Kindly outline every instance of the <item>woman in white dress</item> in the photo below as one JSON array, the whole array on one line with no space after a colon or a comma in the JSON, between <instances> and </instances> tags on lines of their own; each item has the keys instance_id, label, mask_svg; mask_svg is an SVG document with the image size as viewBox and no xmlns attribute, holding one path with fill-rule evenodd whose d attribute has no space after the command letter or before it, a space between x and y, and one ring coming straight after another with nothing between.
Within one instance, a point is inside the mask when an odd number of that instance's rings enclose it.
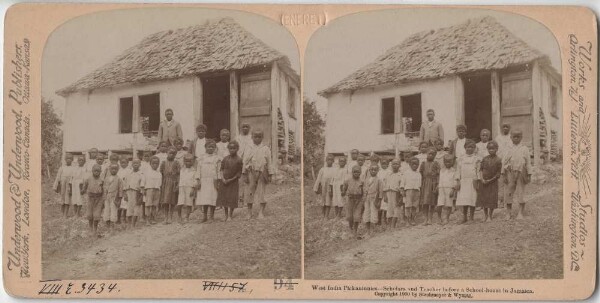
<instances>
[{"instance_id":1,"label":"woman in white dress","mask_svg":"<svg viewBox=\"0 0 600 303\"><path fill-rule=\"evenodd\" d=\"M203 218L200 223L203 223L208 221L212 222L214 218L214 214L217 198L217 187L219 159L215 152L216 150L216 145L215 140L207 139L205 144L206 154L202 157L198 159L197 172L199 187L199 193L196 198L195 205L199 205L202 206Z\"/></svg>"},{"instance_id":2,"label":"woman in white dress","mask_svg":"<svg viewBox=\"0 0 600 303\"><path fill-rule=\"evenodd\" d=\"M455 178L460 187L457 195L456 204L458 206L462 206L463 215L463 219L461 223L467 222L467 210L469 213L469 220L473 220L477 196L477 186L479 178L479 170L480 160L475 153L476 145L474 141L467 139L464 145L466 154L457 159L457 169Z\"/></svg>"}]
</instances>

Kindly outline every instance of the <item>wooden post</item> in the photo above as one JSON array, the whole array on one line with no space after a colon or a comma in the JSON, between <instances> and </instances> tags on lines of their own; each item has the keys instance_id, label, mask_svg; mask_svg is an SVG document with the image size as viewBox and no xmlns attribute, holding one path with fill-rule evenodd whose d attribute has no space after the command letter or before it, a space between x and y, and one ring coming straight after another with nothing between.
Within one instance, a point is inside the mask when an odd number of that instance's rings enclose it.
<instances>
[{"instance_id":1,"label":"wooden post","mask_svg":"<svg viewBox=\"0 0 600 303\"><path fill-rule=\"evenodd\" d=\"M532 132L533 130L533 140L532 144L533 152L533 164L537 165L541 164L541 158L540 133L539 110L542 103L541 70L538 62L534 62L532 72L531 82L532 96L533 101L532 103L533 107L531 112L533 123Z\"/></svg>"},{"instance_id":2,"label":"wooden post","mask_svg":"<svg viewBox=\"0 0 600 303\"><path fill-rule=\"evenodd\" d=\"M203 122L202 110L203 102L203 91L202 82L200 77L194 77L193 82L193 104L194 126L194 134L189 138L192 139L196 138L195 133L195 127Z\"/></svg>"},{"instance_id":3,"label":"wooden post","mask_svg":"<svg viewBox=\"0 0 600 303\"><path fill-rule=\"evenodd\" d=\"M403 128L404 127L402 117L402 101L400 96L395 96L394 99L395 105L394 110L395 108L394 119L394 136L395 138L394 143L394 147L395 157L399 159L399 135L404 131Z\"/></svg>"},{"instance_id":4,"label":"wooden post","mask_svg":"<svg viewBox=\"0 0 600 303\"><path fill-rule=\"evenodd\" d=\"M134 133L142 131L140 125L140 106L139 99L138 95L134 95L136 96L133 96L133 106L132 127L132 132Z\"/></svg>"},{"instance_id":5,"label":"wooden post","mask_svg":"<svg viewBox=\"0 0 600 303\"><path fill-rule=\"evenodd\" d=\"M271 135L271 141L272 163L274 164L274 168L277 169L278 163L279 148L278 147L278 117L277 110L279 106L280 102L279 77L279 70L278 66L276 62L272 63L271 76Z\"/></svg>"},{"instance_id":6,"label":"wooden post","mask_svg":"<svg viewBox=\"0 0 600 303\"><path fill-rule=\"evenodd\" d=\"M456 107L455 118L456 116L456 125L460 125L465 123L464 94L464 88L462 78L459 76L455 76L454 86L455 90L455 94L454 96Z\"/></svg>"},{"instance_id":7,"label":"wooden post","mask_svg":"<svg viewBox=\"0 0 600 303\"><path fill-rule=\"evenodd\" d=\"M501 122L500 108L501 104L500 95L500 81L499 76L497 71L493 71L491 74L491 99L492 121L492 138L489 139L494 138L500 134Z\"/></svg>"},{"instance_id":8,"label":"wooden post","mask_svg":"<svg viewBox=\"0 0 600 303\"><path fill-rule=\"evenodd\" d=\"M230 131L232 139L237 139L239 132L239 103L238 86L239 88L237 74L234 70L230 74L230 117Z\"/></svg>"}]
</instances>

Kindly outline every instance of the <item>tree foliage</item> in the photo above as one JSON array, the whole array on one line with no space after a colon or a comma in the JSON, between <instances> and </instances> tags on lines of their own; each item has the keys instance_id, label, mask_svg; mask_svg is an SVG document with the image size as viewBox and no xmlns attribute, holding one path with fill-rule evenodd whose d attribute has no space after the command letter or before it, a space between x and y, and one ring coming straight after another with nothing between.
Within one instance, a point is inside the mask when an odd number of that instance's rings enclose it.
<instances>
[{"instance_id":1,"label":"tree foliage","mask_svg":"<svg viewBox=\"0 0 600 303\"><path fill-rule=\"evenodd\" d=\"M323 160L325 139L324 138L324 133L325 121L318 111L314 102L305 97L303 101L303 146L304 150L303 157L304 170L305 176L310 176L314 178L315 174L322 164Z\"/></svg>"},{"instance_id":2,"label":"tree foliage","mask_svg":"<svg viewBox=\"0 0 600 303\"><path fill-rule=\"evenodd\" d=\"M63 137L61 127L63 123L62 119L59 117L54 108L52 100L46 100L42 97L41 108L41 127L42 161L42 175L49 176L57 171L61 164Z\"/></svg>"}]
</instances>

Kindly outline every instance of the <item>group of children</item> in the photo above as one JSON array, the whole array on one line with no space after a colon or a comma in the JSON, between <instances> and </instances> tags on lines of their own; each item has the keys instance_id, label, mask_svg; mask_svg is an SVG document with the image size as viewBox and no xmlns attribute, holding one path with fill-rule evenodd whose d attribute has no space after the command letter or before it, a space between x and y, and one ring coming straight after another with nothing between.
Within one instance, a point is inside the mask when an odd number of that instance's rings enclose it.
<instances>
[{"instance_id":1,"label":"group of children","mask_svg":"<svg viewBox=\"0 0 600 303\"><path fill-rule=\"evenodd\" d=\"M264 135L262 131L253 131L250 136L250 126L246 124L242 125L238 140L230 141L230 131L221 129L219 142L206 138L206 125L197 125L195 138L192 145L184 149L183 139L176 138L173 145L166 141L161 141L155 154L150 150L144 150L141 159L135 157L130 160L130 156L113 153L109 156L109 161L105 162L104 155L95 148L89 149L89 160L83 154L77 158L77 165L73 164L74 155L67 153L55 179L54 190L60 194L62 215L66 218L69 214L70 206L74 205L74 215L80 218L83 205L87 205L86 212L90 230L97 236L99 222L103 219L112 233L115 224L126 223L128 228L136 226L138 219L150 224L157 222L159 212L164 213L164 224L173 223L173 213L177 211L179 223L186 223L196 206L202 209L201 223L214 221L214 213L217 206L224 209L225 221L231 220L238 203L246 203L248 210L248 218L253 218L252 206L258 202L260 206L258 217L263 218L266 204L264 193L274 171L269 147L262 144Z\"/></svg>"},{"instance_id":2,"label":"group of children","mask_svg":"<svg viewBox=\"0 0 600 303\"><path fill-rule=\"evenodd\" d=\"M349 164L345 155L338 157L338 166L334 165L335 159L334 155L327 155L324 167L320 170L313 188L322 201L322 215L326 218L330 218L330 210L333 205L336 217L341 218L344 207L350 230L358 237L358 228L361 221L370 235L374 224L396 226L400 220L410 225L416 225L417 213L424 213L424 226L433 223L433 216L436 211L439 224L448 224L450 215L459 206L462 212L461 224L473 221L475 207L482 207L484 214L484 222L493 219L493 212L498 206L498 202L505 202L508 214L507 218L512 219L512 203L520 204L517 218L522 218L525 204L523 194L525 187L530 181L531 169L529 149L521 143L523 135L521 131L516 130L510 131L510 125L504 124L500 135L493 142L490 137L490 130L481 130L479 143L466 138L466 127L462 125L457 126L457 138L451 141L449 148L445 149L442 139L437 139L432 142L420 142L418 155L414 155L409 151L401 153L402 159L381 159L376 153L370 156L369 161L357 150L351 150Z\"/></svg>"}]
</instances>

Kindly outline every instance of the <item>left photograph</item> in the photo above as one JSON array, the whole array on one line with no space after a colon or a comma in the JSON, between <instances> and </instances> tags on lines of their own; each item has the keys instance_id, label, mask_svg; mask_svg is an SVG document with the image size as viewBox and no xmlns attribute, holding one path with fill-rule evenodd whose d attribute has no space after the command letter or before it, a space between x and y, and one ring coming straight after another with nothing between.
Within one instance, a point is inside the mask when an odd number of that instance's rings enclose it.
<instances>
[{"instance_id":1,"label":"left photograph","mask_svg":"<svg viewBox=\"0 0 600 303\"><path fill-rule=\"evenodd\" d=\"M266 18L249 13L223 10L162 8L117 10L85 15L71 20L57 28L47 40L42 61L42 279L233 279L301 278L300 103L299 53L294 38L285 28Z\"/></svg>"}]
</instances>

